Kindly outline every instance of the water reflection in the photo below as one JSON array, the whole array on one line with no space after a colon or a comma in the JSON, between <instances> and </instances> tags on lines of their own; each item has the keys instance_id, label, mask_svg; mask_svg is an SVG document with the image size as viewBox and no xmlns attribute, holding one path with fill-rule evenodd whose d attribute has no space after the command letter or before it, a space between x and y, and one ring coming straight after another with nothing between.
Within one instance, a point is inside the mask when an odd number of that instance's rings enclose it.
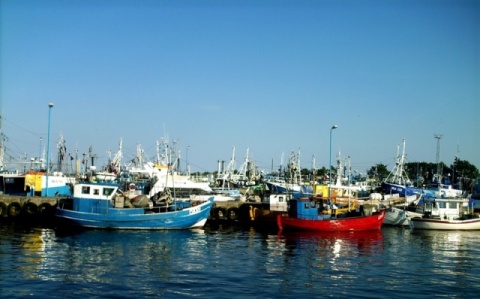
<instances>
[{"instance_id":1,"label":"water reflection","mask_svg":"<svg viewBox=\"0 0 480 299\"><path fill-rule=\"evenodd\" d=\"M30 279L35 279L41 277L41 270L46 267L45 263L46 247L51 231L47 229L33 229L25 231L18 235L17 242L13 243L19 251L18 261L19 269L24 277Z\"/></svg>"},{"instance_id":2,"label":"water reflection","mask_svg":"<svg viewBox=\"0 0 480 299\"><path fill-rule=\"evenodd\" d=\"M474 259L473 252L478 251L478 246L480 243L477 233L472 231L436 231L432 230L418 231L412 231L412 236L415 237L422 251L426 253L427 259L431 261L435 266L434 273L441 275L461 275L465 274L465 269L469 269Z\"/></svg>"},{"instance_id":3,"label":"water reflection","mask_svg":"<svg viewBox=\"0 0 480 299\"><path fill-rule=\"evenodd\" d=\"M318 246L319 253L324 252L330 252L333 258L340 258L345 255L349 256L374 255L379 253L383 248L383 234L381 230L375 230L371 231L332 232L284 232L280 231L278 235L278 240L284 242L287 248L294 250L293 249L301 248L313 244Z\"/></svg>"},{"instance_id":4,"label":"water reflection","mask_svg":"<svg viewBox=\"0 0 480 299\"><path fill-rule=\"evenodd\" d=\"M320 232L280 232L257 228L225 226L208 226L203 230L171 231L120 231L86 230L63 232L39 228L19 229L15 227L0 226L0 289L4 298L19 296L77 298L147 297L160 298L194 297L265 298L296 297L317 298L324 294L334 297L351 298L389 297L393 292L403 297L428 298L440 294L446 297L473 298L479 291L480 279L475 275L480 263L478 232L464 232L412 231L408 229L384 228L379 231L326 233Z\"/></svg>"}]
</instances>

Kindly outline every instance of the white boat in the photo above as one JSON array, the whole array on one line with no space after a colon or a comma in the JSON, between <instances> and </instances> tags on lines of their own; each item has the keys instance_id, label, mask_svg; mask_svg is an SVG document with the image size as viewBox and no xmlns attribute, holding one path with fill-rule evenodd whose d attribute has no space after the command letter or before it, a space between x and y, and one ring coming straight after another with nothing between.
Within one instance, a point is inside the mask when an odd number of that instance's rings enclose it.
<instances>
[{"instance_id":1,"label":"white boat","mask_svg":"<svg viewBox=\"0 0 480 299\"><path fill-rule=\"evenodd\" d=\"M195 181L189 176L180 174L174 171L171 171L167 165L155 165L149 162L144 165L144 169L149 169L155 181L149 192L148 196L155 201L163 196L163 192L175 192L175 197L180 198L200 199L201 198L207 199L208 198L213 197L215 202L224 201L233 201L238 199L222 192L216 192L210 187L209 182L199 181Z\"/></svg>"},{"instance_id":2,"label":"white boat","mask_svg":"<svg viewBox=\"0 0 480 299\"><path fill-rule=\"evenodd\" d=\"M423 214L415 212L410 211L402 208L396 207L391 207L386 209L386 213L384 221L384 224L388 225L397 226L409 226L409 220L412 218L418 217L422 217Z\"/></svg>"},{"instance_id":3,"label":"white boat","mask_svg":"<svg viewBox=\"0 0 480 299\"><path fill-rule=\"evenodd\" d=\"M412 229L441 230L480 230L480 216L473 214L473 207L470 207L468 199L458 198L447 198L449 199L439 198L433 199L429 198L425 198L423 204L423 212L422 217L415 217L410 219L409 224Z\"/></svg>"},{"instance_id":4,"label":"white boat","mask_svg":"<svg viewBox=\"0 0 480 299\"><path fill-rule=\"evenodd\" d=\"M391 195L385 195L382 201L378 201L381 205L386 207L386 213L385 217L384 224L388 225L397 226L409 226L409 219L415 217L422 217L423 215L421 212L412 211L412 206L415 210L415 205L419 202L420 197L416 195L412 195L404 197L399 197L398 193ZM370 195L373 199L379 193L374 193Z\"/></svg>"}]
</instances>

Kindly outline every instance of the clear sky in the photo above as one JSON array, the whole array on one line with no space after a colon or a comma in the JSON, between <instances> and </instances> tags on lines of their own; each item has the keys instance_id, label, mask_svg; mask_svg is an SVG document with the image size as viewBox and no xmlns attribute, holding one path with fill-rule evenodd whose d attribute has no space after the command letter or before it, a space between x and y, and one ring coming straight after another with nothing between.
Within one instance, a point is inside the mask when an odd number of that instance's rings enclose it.
<instances>
[{"instance_id":1,"label":"clear sky","mask_svg":"<svg viewBox=\"0 0 480 299\"><path fill-rule=\"evenodd\" d=\"M352 168L361 172L380 162L393 167L398 145L406 140L407 162L436 162L437 141L433 134L442 134L440 160L450 165L456 155L480 168L480 1L444 0L358 1L328 0L306 1L170 1L88 0L84 1L40 0L0 0L0 104L3 117L2 128L6 138L6 162L26 156L37 158L48 135L49 102L54 102L50 118L50 152L54 154L60 133L65 137L68 153L86 152L91 145L98 156L97 166L106 163L108 150L115 152L122 137L124 162L134 157L137 144L141 145L148 157L155 158L157 141L167 136L170 141L176 140L183 159L188 159L192 171L216 171L218 160L230 161L235 146L237 168L242 164L248 147L250 157L262 171L279 167L283 154L285 166L292 151L300 154L302 168L311 168L313 155L318 168L329 165L330 129L333 124L340 126L332 132L332 161L339 150L343 158L350 156Z\"/></svg>"}]
</instances>

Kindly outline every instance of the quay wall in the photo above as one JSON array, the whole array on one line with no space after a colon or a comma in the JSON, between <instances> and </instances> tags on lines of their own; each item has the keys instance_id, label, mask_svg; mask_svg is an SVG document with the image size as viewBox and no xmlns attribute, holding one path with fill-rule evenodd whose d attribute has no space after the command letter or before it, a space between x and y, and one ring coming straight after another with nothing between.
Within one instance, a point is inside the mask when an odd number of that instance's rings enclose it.
<instances>
[{"instance_id":1,"label":"quay wall","mask_svg":"<svg viewBox=\"0 0 480 299\"><path fill-rule=\"evenodd\" d=\"M20 221L31 219L54 219L55 209L58 203L63 197L20 196L4 195L0 195L0 218L7 219L20 219ZM269 203L253 202L229 201L214 202L208 221L213 222L233 222L252 223L260 221L258 215L262 216L269 213Z\"/></svg>"},{"instance_id":2,"label":"quay wall","mask_svg":"<svg viewBox=\"0 0 480 299\"><path fill-rule=\"evenodd\" d=\"M253 223L260 222L260 220L269 220L268 217L258 217L263 216L270 213L269 203L255 202L227 201L221 201L219 202L215 202L210 215L209 220L214 221L227 221L232 222Z\"/></svg>"},{"instance_id":3,"label":"quay wall","mask_svg":"<svg viewBox=\"0 0 480 299\"><path fill-rule=\"evenodd\" d=\"M5 218L15 218L21 216L37 216L48 217L54 215L54 209L61 198L59 197L24 196L0 195L0 217Z\"/></svg>"}]
</instances>

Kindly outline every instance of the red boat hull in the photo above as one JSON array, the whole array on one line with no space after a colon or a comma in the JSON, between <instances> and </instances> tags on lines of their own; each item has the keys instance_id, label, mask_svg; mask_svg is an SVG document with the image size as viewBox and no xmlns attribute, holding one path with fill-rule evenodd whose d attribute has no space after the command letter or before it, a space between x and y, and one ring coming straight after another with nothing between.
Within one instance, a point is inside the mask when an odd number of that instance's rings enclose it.
<instances>
[{"instance_id":1,"label":"red boat hull","mask_svg":"<svg viewBox=\"0 0 480 299\"><path fill-rule=\"evenodd\" d=\"M317 220L302 219L286 216L288 215L281 215L277 216L277 224L280 229L290 230L313 231L356 231L380 229L383 223L385 216L385 210L383 209L373 215L365 216L351 217L331 219Z\"/></svg>"}]
</instances>

